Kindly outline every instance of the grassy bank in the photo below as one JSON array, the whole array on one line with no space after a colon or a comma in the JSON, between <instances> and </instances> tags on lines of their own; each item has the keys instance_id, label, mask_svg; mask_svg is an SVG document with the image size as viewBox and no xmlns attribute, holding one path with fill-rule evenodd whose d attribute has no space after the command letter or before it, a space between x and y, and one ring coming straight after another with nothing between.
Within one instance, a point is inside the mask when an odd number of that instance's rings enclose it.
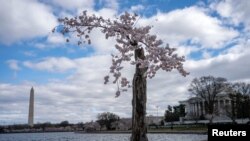
<instances>
[{"instance_id":1,"label":"grassy bank","mask_svg":"<svg viewBox=\"0 0 250 141\"><path fill-rule=\"evenodd\" d=\"M148 128L148 132L170 132L168 133L175 132L185 132L189 133L187 132L194 133L206 133L207 131L207 126L205 125L201 125L197 124L199 125L181 125L165 126L160 126L156 127L158 126L150 127Z\"/></svg>"}]
</instances>

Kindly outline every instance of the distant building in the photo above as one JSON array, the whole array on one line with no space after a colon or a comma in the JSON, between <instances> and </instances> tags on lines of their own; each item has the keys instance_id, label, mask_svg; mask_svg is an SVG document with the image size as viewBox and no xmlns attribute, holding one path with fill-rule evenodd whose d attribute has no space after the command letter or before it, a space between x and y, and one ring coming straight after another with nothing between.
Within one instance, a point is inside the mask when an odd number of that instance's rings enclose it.
<instances>
[{"instance_id":1,"label":"distant building","mask_svg":"<svg viewBox=\"0 0 250 141\"><path fill-rule=\"evenodd\" d=\"M160 125L161 121L165 119L164 118L163 116L156 116L150 115L146 117L146 123L149 125L155 124L156 125Z\"/></svg>"},{"instance_id":2,"label":"distant building","mask_svg":"<svg viewBox=\"0 0 250 141\"><path fill-rule=\"evenodd\" d=\"M30 91L30 95L29 106L29 110L28 121L28 125L31 127L33 127L34 123L34 91L33 86Z\"/></svg>"},{"instance_id":3,"label":"distant building","mask_svg":"<svg viewBox=\"0 0 250 141\"><path fill-rule=\"evenodd\" d=\"M118 121L116 121L112 123L112 127L116 130L131 130L132 128L132 119L130 118L122 118ZM160 125L161 121L165 118L161 116L155 116L149 115L151 116L147 116L146 119L146 124L149 125Z\"/></svg>"},{"instance_id":4,"label":"distant building","mask_svg":"<svg viewBox=\"0 0 250 141\"><path fill-rule=\"evenodd\" d=\"M99 123L98 122L94 122L93 121L85 123L84 128L85 131L92 131L97 130L101 130L101 127Z\"/></svg>"},{"instance_id":5,"label":"distant building","mask_svg":"<svg viewBox=\"0 0 250 141\"><path fill-rule=\"evenodd\" d=\"M132 119L130 118L122 118L118 121L116 121L112 123L112 128L114 128L116 130L121 130L125 131L126 130L130 130L132 127Z\"/></svg>"},{"instance_id":6,"label":"distant building","mask_svg":"<svg viewBox=\"0 0 250 141\"><path fill-rule=\"evenodd\" d=\"M207 105L205 104L205 100L199 97L193 97L186 100L184 101L180 101L180 105L181 104L185 105L185 112L186 114L185 119L192 119L203 116L205 118L209 116L207 110ZM228 115L227 114L228 111L231 111L231 100L228 95L229 94L224 93L220 93L222 94L217 95L215 99L214 106L214 118L220 120L229 119Z\"/></svg>"}]
</instances>

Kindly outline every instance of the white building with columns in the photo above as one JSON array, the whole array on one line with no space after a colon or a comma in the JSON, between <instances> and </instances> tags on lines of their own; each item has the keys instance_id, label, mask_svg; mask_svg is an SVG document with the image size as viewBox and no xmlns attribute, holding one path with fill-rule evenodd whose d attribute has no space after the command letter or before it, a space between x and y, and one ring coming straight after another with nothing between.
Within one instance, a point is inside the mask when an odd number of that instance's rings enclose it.
<instances>
[{"instance_id":1,"label":"white building with columns","mask_svg":"<svg viewBox=\"0 0 250 141\"><path fill-rule=\"evenodd\" d=\"M187 100L183 101L180 101L180 105L181 104L185 105L185 112L186 114L185 119L191 119L198 118L202 116L206 118L207 116L208 118L207 105L205 104L205 100L199 97L192 97ZM228 116L228 112L231 112L231 108L230 110L231 104L231 100L228 95L229 94L221 93L216 96L214 104L214 118L217 119L230 119Z\"/></svg>"}]
</instances>

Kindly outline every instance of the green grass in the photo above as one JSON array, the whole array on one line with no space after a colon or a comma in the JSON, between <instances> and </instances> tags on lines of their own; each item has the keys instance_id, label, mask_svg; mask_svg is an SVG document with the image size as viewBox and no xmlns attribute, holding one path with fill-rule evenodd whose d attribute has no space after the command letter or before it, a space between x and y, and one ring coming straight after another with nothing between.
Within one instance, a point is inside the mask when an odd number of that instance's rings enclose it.
<instances>
[{"instance_id":1,"label":"green grass","mask_svg":"<svg viewBox=\"0 0 250 141\"><path fill-rule=\"evenodd\" d=\"M169 131L167 132L176 131L207 131L207 126L205 125L174 125L172 130L170 126L165 127L163 126L159 126L158 128L156 127L152 127L148 128L148 131L157 132L157 131L162 132Z\"/></svg>"}]
</instances>

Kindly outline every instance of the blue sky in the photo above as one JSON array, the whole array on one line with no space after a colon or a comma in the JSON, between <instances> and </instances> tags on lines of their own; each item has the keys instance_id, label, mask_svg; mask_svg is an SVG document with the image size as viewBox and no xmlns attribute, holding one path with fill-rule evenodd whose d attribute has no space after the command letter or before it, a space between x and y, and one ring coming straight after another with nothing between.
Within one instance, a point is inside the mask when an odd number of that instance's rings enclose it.
<instances>
[{"instance_id":1,"label":"blue sky","mask_svg":"<svg viewBox=\"0 0 250 141\"><path fill-rule=\"evenodd\" d=\"M177 53L186 56L185 69L190 72L189 76L184 78L174 71L169 73L159 72L156 77L148 82L148 95L147 112L152 115L156 115L156 107L159 106L159 114L163 114L168 105L178 104L178 101L186 99L190 96L187 90L190 83L193 78L207 75L211 75L224 77L233 82L239 81L250 82L250 65L248 61L250 57L249 41L250 20L249 16L250 12L249 8L250 2L246 0L240 0L236 2L232 0L211 0L205 1L199 0L88 0L18 0L8 1L0 0L0 66L1 70L0 77L0 124L27 123L29 90L33 85L35 89L35 122L43 122L47 121L58 122L65 120L72 122L87 122L95 119L98 113L107 111L116 113L122 117L131 117L131 90L118 98L114 98L116 86L112 85L103 86L103 77L108 73L108 69L111 64L110 54L113 50L115 40L106 40L100 32L94 31L91 35L92 45L77 46L74 42L66 43L64 38L58 33L51 33L52 28L58 25L57 19L66 16L72 17L84 10L111 19L126 11L139 13L140 17L136 26L142 26L153 25L151 33L156 35L171 46L177 48ZM128 66L124 73L131 79L134 70L132 66Z\"/></svg>"}]
</instances>

